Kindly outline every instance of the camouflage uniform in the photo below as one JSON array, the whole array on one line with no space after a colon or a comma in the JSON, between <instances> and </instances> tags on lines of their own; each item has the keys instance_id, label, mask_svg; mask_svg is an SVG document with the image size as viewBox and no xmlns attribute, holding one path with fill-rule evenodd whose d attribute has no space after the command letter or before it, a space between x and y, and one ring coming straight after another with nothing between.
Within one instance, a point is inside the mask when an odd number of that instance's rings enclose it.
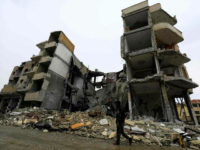
<instances>
[{"instance_id":1,"label":"camouflage uniform","mask_svg":"<svg viewBox=\"0 0 200 150\"><path fill-rule=\"evenodd\" d=\"M120 74L120 78L122 79L117 80L115 90L115 94L116 102L115 100L116 117L117 134L116 146L120 144L120 138L121 134L127 139L129 140L129 144L131 144L132 140L129 136L124 133L124 126L126 115L126 114L128 111L128 85L126 81L125 79L124 81L124 75L122 74Z\"/></svg>"}]
</instances>

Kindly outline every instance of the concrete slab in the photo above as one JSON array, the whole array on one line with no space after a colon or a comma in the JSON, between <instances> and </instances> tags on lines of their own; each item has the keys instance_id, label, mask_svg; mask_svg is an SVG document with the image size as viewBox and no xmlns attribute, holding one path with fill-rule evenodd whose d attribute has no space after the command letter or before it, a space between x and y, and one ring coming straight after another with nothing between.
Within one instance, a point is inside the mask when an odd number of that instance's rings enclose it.
<instances>
[{"instance_id":1,"label":"concrete slab","mask_svg":"<svg viewBox=\"0 0 200 150\"><path fill-rule=\"evenodd\" d=\"M52 60L51 65L50 63L49 70L50 70L63 77L64 79L69 71L69 67L68 64L67 64L57 57L54 57Z\"/></svg>"},{"instance_id":2,"label":"concrete slab","mask_svg":"<svg viewBox=\"0 0 200 150\"><path fill-rule=\"evenodd\" d=\"M138 55L129 56L127 60L130 64L134 70L143 69L150 68L154 66L155 66L154 59L154 53L150 52L146 52L148 53L145 53Z\"/></svg>"},{"instance_id":3,"label":"concrete slab","mask_svg":"<svg viewBox=\"0 0 200 150\"><path fill-rule=\"evenodd\" d=\"M190 61L190 59L179 52L172 50L161 50L163 51L158 51L158 58L160 61L160 65L161 67L172 66L180 66Z\"/></svg>"},{"instance_id":4,"label":"concrete slab","mask_svg":"<svg viewBox=\"0 0 200 150\"><path fill-rule=\"evenodd\" d=\"M149 7L151 8L149 8L151 15L153 24L161 23L162 22L166 22L172 25L175 25L177 22L176 18L171 16L165 11L161 8L161 4L159 3L156 4Z\"/></svg>"},{"instance_id":5,"label":"concrete slab","mask_svg":"<svg viewBox=\"0 0 200 150\"><path fill-rule=\"evenodd\" d=\"M153 29L155 32L157 42L161 44L170 45L176 44L184 40L182 34L183 33L168 23L158 23L153 26Z\"/></svg>"},{"instance_id":6,"label":"concrete slab","mask_svg":"<svg viewBox=\"0 0 200 150\"><path fill-rule=\"evenodd\" d=\"M39 62L41 64L49 64L51 62L52 58L53 57L48 56L44 56L43 58L42 56Z\"/></svg>"},{"instance_id":7,"label":"concrete slab","mask_svg":"<svg viewBox=\"0 0 200 150\"><path fill-rule=\"evenodd\" d=\"M72 52L63 44L62 43L58 43L58 45L56 49L55 54L57 56L69 65L70 65L71 60L72 56Z\"/></svg>"},{"instance_id":8,"label":"concrete slab","mask_svg":"<svg viewBox=\"0 0 200 150\"><path fill-rule=\"evenodd\" d=\"M195 83L190 80L183 77L173 77L165 76L164 80L165 80L166 83L180 88L183 89L190 89L198 87L198 84Z\"/></svg>"},{"instance_id":9,"label":"concrete slab","mask_svg":"<svg viewBox=\"0 0 200 150\"><path fill-rule=\"evenodd\" d=\"M148 7L148 1L146 0L146 1L139 3L135 5L134 5L122 10L122 16L125 16L129 14L144 8L147 7Z\"/></svg>"},{"instance_id":10,"label":"concrete slab","mask_svg":"<svg viewBox=\"0 0 200 150\"><path fill-rule=\"evenodd\" d=\"M42 72L40 73L34 74L32 81L33 79L33 81L36 80L44 80L42 79L46 78L50 76L46 73Z\"/></svg>"},{"instance_id":11,"label":"concrete slab","mask_svg":"<svg viewBox=\"0 0 200 150\"><path fill-rule=\"evenodd\" d=\"M45 42L44 48L46 49L55 48L57 45L58 44L54 41L46 43Z\"/></svg>"},{"instance_id":12,"label":"concrete slab","mask_svg":"<svg viewBox=\"0 0 200 150\"><path fill-rule=\"evenodd\" d=\"M42 56L40 55L35 56L35 55L31 57L31 60L36 62L39 61Z\"/></svg>"},{"instance_id":13,"label":"concrete slab","mask_svg":"<svg viewBox=\"0 0 200 150\"><path fill-rule=\"evenodd\" d=\"M3 89L0 91L3 93L12 93L16 92L16 85L4 85Z\"/></svg>"},{"instance_id":14,"label":"concrete slab","mask_svg":"<svg viewBox=\"0 0 200 150\"><path fill-rule=\"evenodd\" d=\"M135 94L141 95L145 94L158 93L160 92L160 84L161 76L157 75L153 75L155 76L151 76L141 79L133 79L130 81L131 87L135 88L134 89Z\"/></svg>"}]
</instances>

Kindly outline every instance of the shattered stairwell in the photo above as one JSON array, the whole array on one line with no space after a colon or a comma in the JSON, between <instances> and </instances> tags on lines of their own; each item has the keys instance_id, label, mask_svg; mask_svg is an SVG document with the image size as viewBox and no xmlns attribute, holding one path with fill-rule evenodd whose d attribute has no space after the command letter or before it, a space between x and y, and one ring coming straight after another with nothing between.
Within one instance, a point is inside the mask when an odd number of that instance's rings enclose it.
<instances>
[{"instance_id":1,"label":"shattered stairwell","mask_svg":"<svg viewBox=\"0 0 200 150\"><path fill-rule=\"evenodd\" d=\"M184 40L181 32L174 26L177 22L176 18L171 16L158 4L149 7L148 1L134 5L122 10L122 15L124 32L121 38L121 57L126 61L121 71L105 73L97 70L93 71L86 67L74 54L75 46L62 31L56 31L51 33L48 40L36 45L41 50L37 56L33 55L29 61L24 62L19 66L14 67L7 84L3 88L0 93L0 125L9 126L18 126L24 128L35 128L47 132L59 131L94 138L112 139L116 137L115 112L111 104L114 102L113 95L115 91L116 83L120 78L120 73L126 76L129 89L128 91L129 117L125 122L125 129L132 138L135 143L143 143L151 145L188 147L196 149L200 149L200 128L190 100L190 95L198 85L190 79L186 68L184 64L190 61L186 54L182 54L178 47L178 43ZM179 117L179 111L183 111L179 105L184 105L184 109L187 109L190 119L182 120Z\"/></svg>"}]
</instances>

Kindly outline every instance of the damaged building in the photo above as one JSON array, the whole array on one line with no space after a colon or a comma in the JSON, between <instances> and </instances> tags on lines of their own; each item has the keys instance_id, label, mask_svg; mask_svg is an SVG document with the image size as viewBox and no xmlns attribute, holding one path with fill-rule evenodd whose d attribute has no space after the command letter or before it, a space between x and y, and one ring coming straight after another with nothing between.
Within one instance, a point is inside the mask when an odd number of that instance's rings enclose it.
<instances>
[{"instance_id":1,"label":"damaged building","mask_svg":"<svg viewBox=\"0 0 200 150\"><path fill-rule=\"evenodd\" d=\"M67 38L63 32L59 31L50 34L49 40L36 45L40 50L40 55L32 56L30 61L24 62L19 66L15 66L10 76L8 84L3 87L0 94L0 110L4 112L12 110L15 108L23 107L34 106L42 107L48 109L55 109L68 108L76 110L84 110L88 108L89 102L94 99L95 93L95 88L98 84L96 81L96 77L100 76L105 77L104 73L96 71L92 71L87 68L74 54L74 46L72 42Z\"/></svg>"},{"instance_id":2,"label":"damaged building","mask_svg":"<svg viewBox=\"0 0 200 150\"><path fill-rule=\"evenodd\" d=\"M191 102L189 94L193 93L191 89L199 86L190 79L184 64L190 61L186 54L182 54L177 44L184 40L181 32L174 26L177 22L176 17L170 16L167 12L163 10L160 4L156 4L152 6L148 6L148 0L122 10L122 15L124 26L124 33L121 39L121 56L126 61L127 71L127 78L130 84L130 92L131 96L129 100L129 108L133 115L134 116L152 116L155 118L172 122L179 120L176 104L177 101L181 101L182 103L186 103L190 116L195 124L198 124L196 117L192 108Z\"/></svg>"},{"instance_id":3,"label":"damaged building","mask_svg":"<svg viewBox=\"0 0 200 150\"><path fill-rule=\"evenodd\" d=\"M181 32L174 26L177 22L176 18L171 16L161 8L160 3L149 7L148 0L122 10L122 16L124 28L124 32L121 38L121 56L126 63L120 72L104 73L97 70L92 71L83 64L74 54L74 45L62 31L52 32L48 40L37 45L40 50L39 55L31 57L30 61L24 62L19 66L14 67L8 82L1 91L0 96L0 109L3 114L16 108L35 106L42 107L46 109L54 109L59 110L64 109L68 109L72 111L83 111L98 105L110 105L112 94L112 90L116 82L119 78L119 74L122 72L126 75L129 86L128 98L130 119L134 119L140 116L150 116L158 120L174 122L179 119L176 104L178 102L185 103L193 123L198 124L190 100L190 94L192 94L192 89L199 86L190 79L184 64L190 61L186 54L182 54L178 47L178 43L184 40ZM96 78L102 78L99 80Z\"/></svg>"}]
</instances>

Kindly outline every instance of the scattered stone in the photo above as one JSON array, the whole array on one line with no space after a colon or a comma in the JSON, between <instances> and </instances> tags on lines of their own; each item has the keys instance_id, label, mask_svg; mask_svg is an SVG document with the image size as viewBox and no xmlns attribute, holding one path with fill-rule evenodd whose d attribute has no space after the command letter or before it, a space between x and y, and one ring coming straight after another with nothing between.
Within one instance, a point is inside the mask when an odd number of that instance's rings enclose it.
<instances>
[{"instance_id":1,"label":"scattered stone","mask_svg":"<svg viewBox=\"0 0 200 150\"><path fill-rule=\"evenodd\" d=\"M147 129L150 131L148 132L155 133L155 130L151 129Z\"/></svg>"},{"instance_id":2,"label":"scattered stone","mask_svg":"<svg viewBox=\"0 0 200 150\"><path fill-rule=\"evenodd\" d=\"M87 126L91 126L92 124L90 121L86 122L85 126L86 125Z\"/></svg>"},{"instance_id":3,"label":"scattered stone","mask_svg":"<svg viewBox=\"0 0 200 150\"><path fill-rule=\"evenodd\" d=\"M165 127L161 127L159 128L165 132L169 132L171 130L169 128Z\"/></svg>"},{"instance_id":4,"label":"scattered stone","mask_svg":"<svg viewBox=\"0 0 200 150\"><path fill-rule=\"evenodd\" d=\"M131 130L131 127L126 125L125 124L124 129Z\"/></svg>"},{"instance_id":5,"label":"scattered stone","mask_svg":"<svg viewBox=\"0 0 200 150\"><path fill-rule=\"evenodd\" d=\"M111 132L109 136L109 139L111 139L115 137L116 136L116 132Z\"/></svg>"},{"instance_id":6,"label":"scattered stone","mask_svg":"<svg viewBox=\"0 0 200 150\"><path fill-rule=\"evenodd\" d=\"M49 131L46 129L44 129L43 132L46 133Z\"/></svg>"},{"instance_id":7,"label":"scattered stone","mask_svg":"<svg viewBox=\"0 0 200 150\"><path fill-rule=\"evenodd\" d=\"M180 134L176 132L173 132L172 135L172 142L178 141L179 139Z\"/></svg>"},{"instance_id":8,"label":"scattered stone","mask_svg":"<svg viewBox=\"0 0 200 150\"><path fill-rule=\"evenodd\" d=\"M138 121L134 121L135 125L145 125L145 122L142 120L136 120Z\"/></svg>"},{"instance_id":9,"label":"scattered stone","mask_svg":"<svg viewBox=\"0 0 200 150\"><path fill-rule=\"evenodd\" d=\"M23 123L26 124L34 123L34 124L38 122L38 120L36 119L25 119Z\"/></svg>"},{"instance_id":10,"label":"scattered stone","mask_svg":"<svg viewBox=\"0 0 200 150\"><path fill-rule=\"evenodd\" d=\"M83 136L95 138L113 139L116 135L116 119L112 117L102 114L103 109L101 108L98 110L96 107L96 115L90 115L88 111L84 112L76 112L72 113L66 110L64 111L47 110L39 108L26 108L22 109L19 109L14 112L4 115L0 119L0 125L13 126L18 126L22 128L35 128L42 129L43 132L56 131L64 131L67 133ZM153 119L144 118L140 118L140 120L133 121L131 120L125 120L125 127L124 125L125 132L129 135L131 134L134 141L136 142L150 145L155 144L161 146L168 146L179 145L180 147L184 147L196 149L199 149L200 144L199 143L200 138L198 134L199 130L198 127L190 126L183 124L170 123L154 122ZM188 130L185 132L185 128L192 128L192 130ZM127 139L122 137L122 141Z\"/></svg>"},{"instance_id":11,"label":"scattered stone","mask_svg":"<svg viewBox=\"0 0 200 150\"><path fill-rule=\"evenodd\" d=\"M200 140L194 140L190 142L192 143L191 144L195 145L196 146L200 146Z\"/></svg>"},{"instance_id":12,"label":"scattered stone","mask_svg":"<svg viewBox=\"0 0 200 150\"><path fill-rule=\"evenodd\" d=\"M165 127L165 124L161 123L160 122L160 126Z\"/></svg>"},{"instance_id":13,"label":"scattered stone","mask_svg":"<svg viewBox=\"0 0 200 150\"><path fill-rule=\"evenodd\" d=\"M23 113L21 112L12 112L8 114L12 116L17 116Z\"/></svg>"},{"instance_id":14,"label":"scattered stone","mask_svg":"<svg viewBox=\"0 0 200 150\"><path fill-rule=\"evenodd\" d=\"M106 128L102 133L103 134L101 135L108 136L108 130Z\"/></svg>"},{"instance_id":15,"label":"scattered stone","mask_svg":"<svg viewBox=\"0 0 200 150\"><path fill-rule=\"evenodd\" d=\"M48 117L46 118L48 119L54 119L54 116L50 116Z\"/></svg>"},{"instance_id":16,"label":"scattered stone","mask_svg":"<svg viewBox=\"0 0 200 150\"><path fill-rule=\"evenodd\" d=\"M137 126L131 127L132 132L131 130L131 134L141 135L145 135L147 133L142 129L140 128L136 125Z\"/></svg>"},{"instance_id":17,"label":"scattered stone","mask_svg":"<svg viewBox=\"0 0 200 150\"><path fill-rule=\"evenodd\" d=\"M134 141L139 142L142 140L139 136L134 135L132 138Z\"/></svg>"},{"instance_id":18,"label":"scattered stone","mask_svg":"<svg viewBox=\"0 0 200 150\"><path fill-rule=\"evenodd\" d=\"M143 139L143 141L142 139L143 143L147 144L151 144L151 141L147 139Z\"/></svg>"},{"instance_id":19,"label":"scattered stone","mask_svg":"<svg viewBox=\"0 0 200 150\"><path fill-rule=\"evenodd\" d=\"M17 126L21 126L23 123L23 121L22 120L18 120L16 123Z\"/></svg>"},{"instance_id":20,"label":"scattered stone","mask_svg":"<svg viewBox=\"0 0 200 150\"><path fill-rule=\"evenodd\" d=\"M174 128L173 130L178 133L186 133L183 131L179 128Z\"/></svg>"},{"instance_id":21,"label":"scattered stone","mask_svg":"<svg viewBox=\"0 0 200 150\"><path fill-rule=\"evenodd\" d=\"M98 122L102 125L108 125L109 124L107 119L102 119Z\"/></svg>"},{"instance_id":22,"label":"scattered stone","mask_svg":"<svg viewBox=\"0 0 200 150\"><path fill-rule=\"evenodd\" d=\"M133 121L129 120L125 120L125 124L127 124L131 126L134 126L135 124Z\"/></svg>"}]
</instances>

